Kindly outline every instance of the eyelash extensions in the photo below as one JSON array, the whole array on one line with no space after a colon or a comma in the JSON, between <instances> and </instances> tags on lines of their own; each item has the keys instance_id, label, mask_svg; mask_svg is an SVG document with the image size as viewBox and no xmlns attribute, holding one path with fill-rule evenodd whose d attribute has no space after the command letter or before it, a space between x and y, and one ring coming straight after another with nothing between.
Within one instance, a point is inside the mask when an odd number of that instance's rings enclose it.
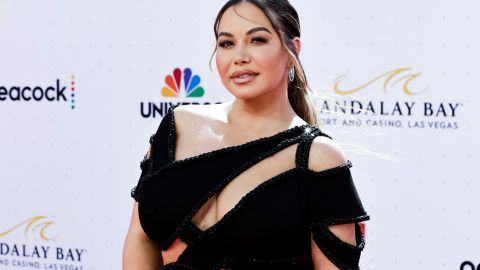
<instances>
[{"instance_id":1,"label":"eyelash extensions","mask_svg":"<svg viewBox=\"0 0 480 270\"><path fill-rule=\"evenodd\" d=\"M262 37L256 36L251 38L251 42L259 43L263 43L264 44L268 42L268 40L267 39ZM218 44L219 47L224 48L233 45L233 43L234 42L226 40L228 41L223 41Z\"/></svg>"}]
</instances>

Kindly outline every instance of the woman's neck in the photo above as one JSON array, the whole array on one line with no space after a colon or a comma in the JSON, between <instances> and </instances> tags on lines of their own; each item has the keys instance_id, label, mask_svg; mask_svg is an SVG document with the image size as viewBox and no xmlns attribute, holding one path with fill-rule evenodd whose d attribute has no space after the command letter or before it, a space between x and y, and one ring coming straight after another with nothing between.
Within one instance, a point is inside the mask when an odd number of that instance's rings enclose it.
<instances>
[{"instance_id":1,"label":"woman's neck","mask_svg":"<svg viewBox=\"0 0 480 270\"><path fill-rule=\"evenodd\" d=\"M290 104L285 91L285 96L279 97L273 97L271 94L268 96L245 100L246 99L236 99L228 103L225 110L227 117L228 124L240 129L241 130L257 131L274 130L283 130L291 127L292 123L297 116Z\"/></svg>"}]
</instances>

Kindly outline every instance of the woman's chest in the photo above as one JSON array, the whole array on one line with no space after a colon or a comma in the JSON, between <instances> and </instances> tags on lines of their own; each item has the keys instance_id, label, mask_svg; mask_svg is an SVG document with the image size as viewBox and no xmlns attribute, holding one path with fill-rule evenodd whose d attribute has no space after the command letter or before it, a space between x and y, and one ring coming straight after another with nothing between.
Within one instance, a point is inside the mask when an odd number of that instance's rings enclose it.
<instances>
[{"instance_id":1,"label":"woman's chest","mask_svg":"<svg viewBox=\"0 0 480 270\"><path fill-rule=\"evenodd\" d=\"M143 194L144 200L140 202L140 217L145 230L149 236L159 243L163 243L168 239L175 239L175 233L181 232L188 225L196 226L196 234L189 233L187 241L200 237L220 237L236 245L251 245L251 241L258 243L269 242L269 246L279 240L290 242L304 241L305 232L308 232L307 223L308 218L305 197L305 191L298 170L293 169L279 174L256 186L240 196L234 204L229 204L220 216L215 212L218 207L210 200L226 191L218 188L219 182L210 189L194 185L190 188L177 177L163 175L170 179L159 179L146 187ZM231 191L239 191L237 188ZM227 196L228 192L223 194Z\"/></svg>"}]
</instances>

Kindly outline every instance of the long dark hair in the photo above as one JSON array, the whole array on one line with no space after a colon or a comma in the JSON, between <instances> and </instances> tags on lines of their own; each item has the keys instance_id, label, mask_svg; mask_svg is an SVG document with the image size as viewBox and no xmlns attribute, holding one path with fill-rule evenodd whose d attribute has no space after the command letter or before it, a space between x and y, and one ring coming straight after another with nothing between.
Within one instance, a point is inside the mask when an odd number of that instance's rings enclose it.
<instances>
[{"instance_id":1,"label":"long dark hair","mask_svg":"<svg viewBox=\"0 0 480 270\"><path fill-rule=\"evenodd\" d=\"M243 2L247 2L252 4L259 8L267 17L271 23L280 39L284 48L287 50L294 65L295 71L295 77L293 81L289 82L288 89L288 98L291 105L296 114L300 116L304 121L310 124L318 125L318 119L313 105L309 97L309 91L311 91L308 85L304 70L296 52L293 40L296 37L300 37L301 32L299 18L297 12L288 0L229 0L220 10L215 20L214 27L215 38L218 39L218 27L222 16L229 7L237 5Z\"/></svg>"}]
</instances>

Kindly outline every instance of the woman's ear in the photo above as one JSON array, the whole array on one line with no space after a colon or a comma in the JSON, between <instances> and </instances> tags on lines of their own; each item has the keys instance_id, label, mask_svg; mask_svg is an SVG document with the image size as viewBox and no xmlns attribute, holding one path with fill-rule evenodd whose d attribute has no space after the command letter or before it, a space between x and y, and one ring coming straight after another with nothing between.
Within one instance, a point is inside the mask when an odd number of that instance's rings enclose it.
<instances>
[{"instance_id":1,"label":"woman's ear","mask_svg":"<svg viewBox=\"0 0 480 270\"><path fill-rule=\"evenodd\" d=\"M301 41L299 37L296 37L292 39L292 43L294 44L296 54L298 55L300 53L301 49Z\"/></svg>"},{"instance_id":2,"label":"woman's ear","mask_svg":"<svg viewBox=\"0 0 480 270\"><path fill-rule=\"evenodd\" d=\"M298 56L301 50L301 41L299 37L296 37L291 40L291 41L294 47L295 53ZM287 68L290 68L293 64L293 60L290 60L288 65Z\"/></svg>"}]
</instances>

